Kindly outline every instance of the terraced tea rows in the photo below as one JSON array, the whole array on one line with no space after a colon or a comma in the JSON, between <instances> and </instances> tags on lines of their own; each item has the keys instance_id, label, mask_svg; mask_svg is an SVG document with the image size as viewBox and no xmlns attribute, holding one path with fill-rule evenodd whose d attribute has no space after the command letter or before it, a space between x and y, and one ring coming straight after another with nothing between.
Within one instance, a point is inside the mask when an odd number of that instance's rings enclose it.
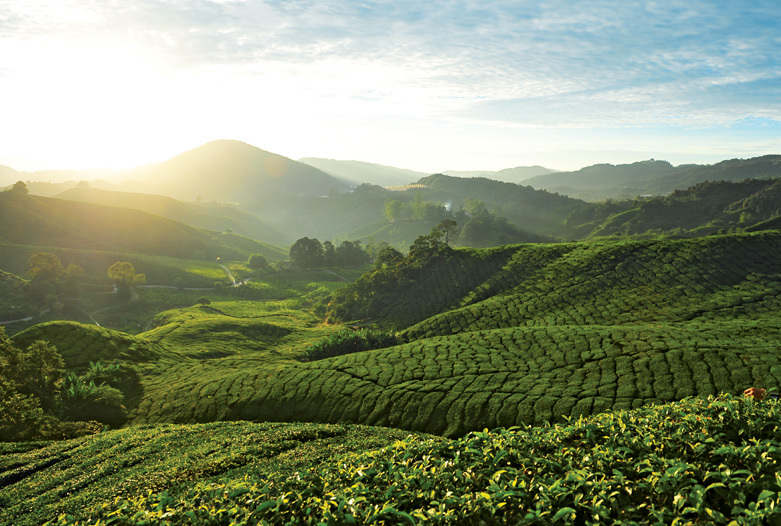
<instances>
[{"instance_id":1,"label":"terraced tea rows","mask_svg":"<svg viewBox=\"0 0 781 526\"><path fill-rule=\"evenodd\" d=\"M462 251L413 286L393 291L388 313L402 312L401 298L407 294L412 317L447 303L454 309L418 323L401 334L406 344L305 362L307 345L342 328L322 325L317 317L300 309L297 302L220 302L164 312L157 319L157 327L136 337L122 336L116 348L148 348L152 354L137 363L143 394L128 414L134 423L178 422L184 423L226 420L299 421L372 424L456 436L479 428L540 423L561 418L721 392L737 393L749 386L778 387L781 383L778 346L781 322L777 315L781 285L781 233L767 233L700 239L505 247L483 251ZM123 356L105 342L116 337L108 333L73 342L67 334L47 333L47 325L18 337L68 341L66 356L77 356L83 365L89 356ZM453 280L453 290L438 296L430 292Z\"/></svg>"},{"instance_id":2,"label":"terraced tea rows","mask_svg":"<svg viewBox=\"0 0 781 526\"><path fill-rule=\"evenodd\" d=\"M460 301L461 308L430 317L405 331L406 338L412 339L503 327L553 325L610 325L716 319L751 318L775 314L778 310L781 290L781 237L776 233L759 235L715 237L690 240L568 245L571 250L560 250L556 258L531 267L528 256L529 249L517 251L504 268Z\"/></svg>"},{"instance_id":3,"label":"terraced tea rows","mask_svg":"<svg viewBox=\"0 0 781 526\"><path fill-rule=\"evenodd\" d=\"M458 437L469 430L526 424L536 424L566 416L588 415L610 409L628 409L698 395L741 391L750 384L781 385L781 372L776 345L769 344L781 338L781 326L740 322L724 322L699 326L659 325L640 327L541 327L501 329L423 340L391 348L342 356L310 363L249 361L232 358L193 363L187 362L167 364L167 374L145 382L145 398L134 414L135 422L201 422L232 419L368 423Z\"/></svg>"}]
</instances>

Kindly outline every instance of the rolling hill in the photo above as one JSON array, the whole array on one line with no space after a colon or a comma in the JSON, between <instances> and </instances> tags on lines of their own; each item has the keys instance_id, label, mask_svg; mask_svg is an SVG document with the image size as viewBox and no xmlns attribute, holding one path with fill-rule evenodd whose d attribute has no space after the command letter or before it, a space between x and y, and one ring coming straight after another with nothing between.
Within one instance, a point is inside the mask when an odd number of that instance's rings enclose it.
<instances>
[{"instance_id":1,"label":"rolling hill","mask_svg":"<svg viewBox=\"0 0 781 526\"><path fill-rule=\"evenodd\" d=\"M204 200L213 200L237 203L255 203L274 199L280 194L311 196L328 195L330 191L346 190L346 184L316 168L260 149L239 141L221 140L208 143L161 163L134 170L125 174L127 178L138 180L137 188L153 193L166 195L188 201L196 201L199 196Z\"/></svg>"},{"instance_id":2,"label":"rolling hill","mask_svg":"<svg viewBox=\"0 0 781 526\"><path fill-rule=\"evenodd\" d=\"M213 259L219 256L228 259L244 260L249 252L265 253L273 259L279 258L279 249L244 238L201 230L176 221L133 209L21 194L7 191L0 193L0 221L4 226L3 238L6 243L20 245L102 251L122 251L189 259Z\"/></svg>"},{"instance_id":3,"label":"rolling hill","mask_svg":"<svg viewBox=\"0 0 781 526\"><path fill-rule=\"evenodd\" d=\"M275 226L255 216L242 212L234 206L217 203L186 203L167 196L141 193L120 192L86 187L74 187L54 196L61 199L135 209L178 221L199 228L216 231L227 231L275 245L290 245L295 239L283 233ZM280 251L278 259L287 255Z\"/></svg>"},{"instance_id":4,"label":"rolling hill","mask_svg":"<svg viewBox=\"0 0 781 526\"><path fill-rule=\"evenodd\" d=\"M647 198L589 204L570 214L565 221L569 237L581 238L585 237L648 234L704 235L737 229L756 230L775 228L771 222L781 214L781 179L747 179L735 182L719 181L701 183L683 190L676 190L664 197Z\"/></svg>"},{"instance_id":5,"label":"rolling hill","mask_svg":"<svg viewBox=\"0 0 781 526\"><path fill-rule=\"evenodd\" d=\"M314 318L258 303L230 302L191 307L162 314L151 331L134 336L140 347L152 345L169 353L145 360L141 370L142 397L129 413L133 423L188 423L228 420L298 421L371 424L451 436L485 428L532 424L615 409L628 409L723 391L737 393L751 385L778 387L781 381L776 344L781 332L776 315L781 303L781 232L767 232L680 240L509 246L495 249L455 249L446 259L413 271L406 280L385 283L351 308L400 329L401 345L306 362L306 346L340 328L317 326ZM111 333L91 334L96 329L59 324L40 325L13 337L21 346L40 338L57 342L64 330L84 335L68 339L68 355L89 356L98 349L117 347ZM352 286L333 293L330 310L353 292Z\"/></svg>"}]
</instances>

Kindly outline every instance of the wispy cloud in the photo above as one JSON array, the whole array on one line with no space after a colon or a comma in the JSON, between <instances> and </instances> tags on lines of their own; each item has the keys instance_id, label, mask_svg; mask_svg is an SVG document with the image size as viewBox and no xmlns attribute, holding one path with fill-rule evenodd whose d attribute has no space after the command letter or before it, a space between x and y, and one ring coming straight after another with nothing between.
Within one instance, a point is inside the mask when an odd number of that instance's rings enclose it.
<instances>
[{"instance_id":1,"label":"wispy cloud","mask_svg":"<svg viewBox=\"0 0 781 526\"><path fill-rule=\"evenodd\" d=\"M0 0L0 87L36 72L40 77L63 70L52 65L73 63L76 72L91 60L102 67L97 49L117 50L115 67L134 57L160 77L159 83L178 75L194 91L210 86L201 96L217 95L218 85L240 81L260 90L272 86L291 97L310 99L302 106L332 117L335 113L439 120L441 126L469 122L477 126L497 125L555 127L720 126L752 117L781 120L781 4L774 0L593 0L589 1L549 0L543 2L474 0L385 1L247 0ZM91 48L98 58L75 56Z\"/></svg>"}]
</instances>

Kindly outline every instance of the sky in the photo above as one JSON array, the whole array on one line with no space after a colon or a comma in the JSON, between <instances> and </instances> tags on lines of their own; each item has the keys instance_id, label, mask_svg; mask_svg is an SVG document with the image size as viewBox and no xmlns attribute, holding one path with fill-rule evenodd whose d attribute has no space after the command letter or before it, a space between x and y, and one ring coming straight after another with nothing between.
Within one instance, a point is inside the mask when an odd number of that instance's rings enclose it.
<instances>
[{"instance_id":1,"label":"sky","mask_svg":"<svg viewBox=\"0 0 781 526\"><path fill-rule=\"evenodd\" d=\"M364 1L178 0L0 0L0 164L20 170L126 168L162 161L214 139L236 139L290 158L313 157L364 161L427 172L450 170L493 170L534 164L567 171L602 162L617 164L656 158L678 164L715 162L781 152L781 3L776 0L543 1L441 0Z\"/></svg>"}]
</instances>

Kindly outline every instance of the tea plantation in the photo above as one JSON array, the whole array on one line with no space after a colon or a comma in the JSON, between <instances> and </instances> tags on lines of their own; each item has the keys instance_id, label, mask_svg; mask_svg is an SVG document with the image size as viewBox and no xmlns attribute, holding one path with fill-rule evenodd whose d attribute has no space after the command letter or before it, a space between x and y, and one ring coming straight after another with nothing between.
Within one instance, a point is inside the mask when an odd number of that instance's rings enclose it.
<instances>
[{"instance_id":1,"label":"tea plantation","mask_svg":"<svg viewBox=\"0 0 781 526\"><path fill-rule=\"evenodd\" d=\"M781 414L778 401L757 401L726 396L691 399L628 411L616 411L552 426L484 430L453 440L415 435L399 438L399 432L380 428L302 424L223 423L129 428L62 443L9 446L0 460L0 521L18 525L39 524L48 517L57 525L94 524L153 525L192 524L379 524L486 525L519 524L777 524L781 518L781 438Z\"/></svg>"},{"instance_id":2,"label":"tea plantation","mask_svg":"<svg viewBox=\"0 0 781 526\"><path fill-rule=\"evenodd\" d=\"M243 468L247 458L222 460L224 468L199 468L180 480L169 469L158 484L133 483L124 490L94 490L96 478L28 490L86 499L49 509L73 514L88 504L103 506L91 516L120 524L287 523L478 524L623 521L667 523L674 519L761 524L778 512L781 479L774 478L781 450L777 403L706 398L755 386L777 389L781 383L779 295L781 291L781 232L768 231L691 239L641 239L452 250L397 279L376 280L377 288L297 283L296 289L318 291L312 298L219 301L160 312L147 331L132 335L70 322L43 323L13 337L20 347L42 338L56 344L69 369L82 370L95 360L133 369L139 378L125 393L128 428L70 442L76 448L90 440L130 440L116 437L183 429L217 439L252 424L195 424L221 421L312 422L274 428L270 441L285 440L275 433L342 429L379 444L389 431L360 431L345 424L381 426L447 438L405 439L380 452L329 460L290 479L280 466L263 475ZM21 507L11 493L36 474L55 473L70 453L55 453L62 443L11 447L0 473L0 503ZM336 313L339 298L350 298L349 311L396 332L383 338L362 337L361 352L339 351L346 326L326 324L310 308L315 295L332 294L327 311ZM120 448L114 463L99 469L120 477L126 468L159 469ZM199 462L210 455L200 450L186 460L195 442L181 445L182 462ZM222 448L243 450L245 438L225 439ZM60 524L77 520L63 515Z\"/></svg>"},{"instance_id":3,"label":"tea plantation","mask_svg":"<svg viewBox=\"0 0 781 526\"><path fill-rule=\"evenodd\" d=\"M190 423L220 420L299 421L380 425L453 437L484 428L541 423L552 420L724 392L737 393L750 386L777 387L781 384L779 297L781 286L781 236L777 232L696 239L510 246L497 249L458 251L436 271L429 271L418 283L390 294L409 298L395 309L413 314L449 304L451 309L421 321L400 332L401 345L309 361L307 347L338 330L290 301L245 302L225 301L159 313L152 330L135 336L64 322L39 325L14 337L22 345L41 338L57 343L69 367L84 367L92 360L133 362L141 377L142 395L128 412L131 423Z\"/></svg>"}]
</instances>

